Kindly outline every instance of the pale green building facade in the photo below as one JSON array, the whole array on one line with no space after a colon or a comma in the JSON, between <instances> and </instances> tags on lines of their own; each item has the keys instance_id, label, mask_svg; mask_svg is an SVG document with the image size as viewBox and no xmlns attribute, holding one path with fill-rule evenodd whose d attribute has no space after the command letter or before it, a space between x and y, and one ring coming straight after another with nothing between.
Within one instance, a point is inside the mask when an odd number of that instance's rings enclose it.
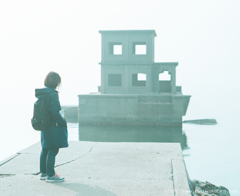
<instances>
[{"instance_id":1,"label":"pale green building facade","mask_svg":"<svg viewBox=\"0 0 240 196\"><path fill-rule=\"evenodd\" d=\"M176 86L176 70L177 62L154 62L154 40L157 33L153 30L123 30L119 31L98 31L101 35L101 63L101 86L99 86L99 92L95 94L83 95L79 95L79 122L90 124L106 124L110 123L121 124L149 124L172 125L181 125L182 121L182 117L186 114L190 96L186 95L182 95L180 86Z\"/></svg>"}]
</instances>

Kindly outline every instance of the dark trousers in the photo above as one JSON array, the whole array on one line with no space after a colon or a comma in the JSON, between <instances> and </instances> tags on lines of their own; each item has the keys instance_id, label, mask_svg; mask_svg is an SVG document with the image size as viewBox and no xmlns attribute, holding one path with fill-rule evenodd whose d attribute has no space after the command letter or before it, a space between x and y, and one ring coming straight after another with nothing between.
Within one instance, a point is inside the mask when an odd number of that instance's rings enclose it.
<instances>
[{"instance_id":1,"label":"dark trousers","mask_svg":"<svg viewBox=\"0 0 240 196\"><path fill-rule=\"evenodd\" d=\"M50 149L44 148L43 147L40 155L40 172L43 173L47 173L47 175L51 176L55 175L54 167L55 163L55 158L59 151L59 148Z\"/></svg>"}]
</instances>

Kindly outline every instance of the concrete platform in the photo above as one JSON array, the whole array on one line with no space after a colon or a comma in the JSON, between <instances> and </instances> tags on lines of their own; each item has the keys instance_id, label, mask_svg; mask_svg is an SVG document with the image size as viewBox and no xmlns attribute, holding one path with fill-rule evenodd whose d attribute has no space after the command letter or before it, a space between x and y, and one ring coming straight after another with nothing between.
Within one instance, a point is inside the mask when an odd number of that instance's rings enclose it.
<instances>
[{"instance_id":1,"label":"concrete platform","mask_svg":"<svg viewBox=\"0 0 240 196\"><path fill-rule=\"evenodd\" d=\"M69 148L61 149L57 156L56 165L56 172L65 177L65 181L61 183L48 183L39 179L39 156L41 149L39 142L21 151L16 155L0 163L0 196L16 196L14 195L25 196L56 196L66 196L128 196L190 196L191 194L186 170L182 155L181 148L178 143L116 143L76 142L71 141Z\"/></svg>"}]
</instances>

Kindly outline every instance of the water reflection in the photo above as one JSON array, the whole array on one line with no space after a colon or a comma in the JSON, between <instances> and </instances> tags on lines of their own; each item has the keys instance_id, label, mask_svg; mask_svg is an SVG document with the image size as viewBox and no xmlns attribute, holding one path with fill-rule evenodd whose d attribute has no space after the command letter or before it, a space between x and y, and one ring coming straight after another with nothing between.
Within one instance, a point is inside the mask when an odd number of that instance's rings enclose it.
<instances>
[{"instance_id":1,"label":"water reflection","mask_svg":"<svg viewBox=\"0 0 240 196\"><path fill-rule=\"evenodd\" d=\"M101 125L96 126L90 125L79 125L79 141L86 141L109 142L163 142L176 143L180 143L183 150L189 148L187 144L187 139L186 134L182 131L182 127L174 127L152 126L129 126L111 125L107 126Z\"/></svg>"}]
</instances>

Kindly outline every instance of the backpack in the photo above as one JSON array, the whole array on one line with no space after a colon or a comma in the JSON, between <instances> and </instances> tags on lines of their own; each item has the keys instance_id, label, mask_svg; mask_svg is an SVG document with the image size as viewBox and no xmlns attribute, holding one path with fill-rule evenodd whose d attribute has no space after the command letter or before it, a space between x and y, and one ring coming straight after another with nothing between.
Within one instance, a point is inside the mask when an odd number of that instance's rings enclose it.
<instances>
[{"instance_id":1,"label":"backpack","mask_svg":"<svg viewBox=\"0 0 240 196\"><path fill-rule=\"evenodd\" d=\"M49 126L50 120L50 115L47 110L46 99L47 95L42 98L40 98L34 103L33 116L31 120L32 127L36 130L39 131L43 131ZM48 95L50 94L49 92Z\"/></svg>"}]
</instances>

